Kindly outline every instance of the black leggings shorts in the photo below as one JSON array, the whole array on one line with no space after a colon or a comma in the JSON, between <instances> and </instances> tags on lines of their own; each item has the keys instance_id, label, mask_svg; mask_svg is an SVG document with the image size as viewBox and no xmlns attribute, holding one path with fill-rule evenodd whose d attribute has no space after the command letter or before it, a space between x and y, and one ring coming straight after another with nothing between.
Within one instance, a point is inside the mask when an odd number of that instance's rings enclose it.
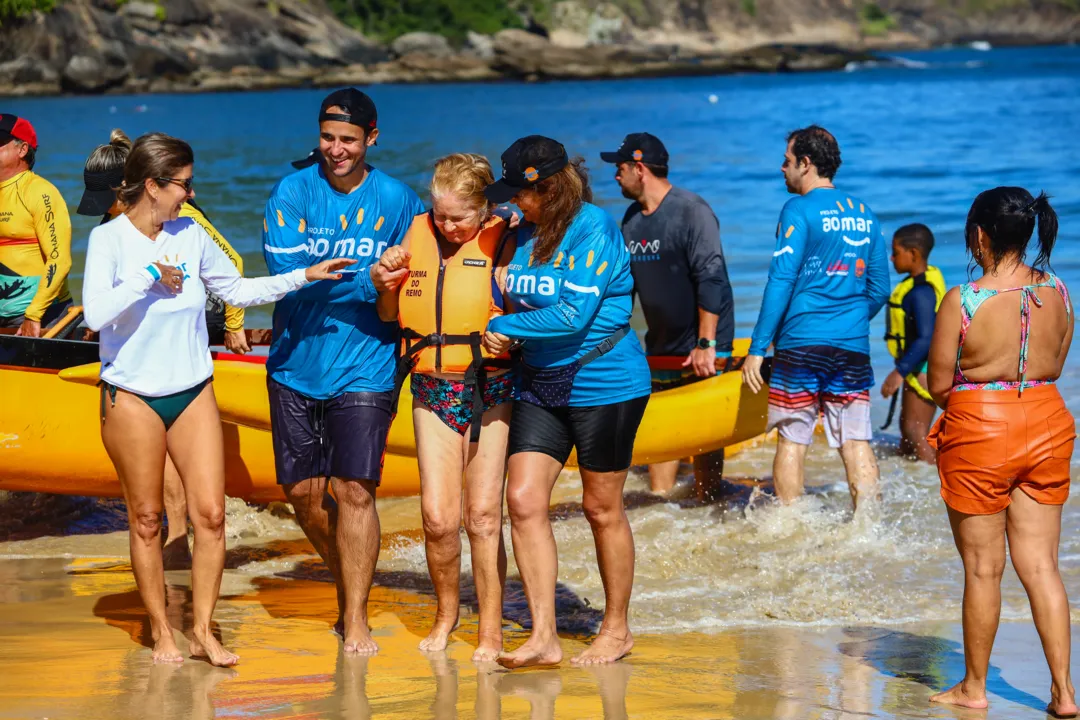
<instances>
[{"instance_id":1,"label":"black leggings shorts","mask_svg":"<svg viewBox=\"0 0 1080 720\"><path fill-rule=\"evenodd\" d=\"M596 472L613 472L625 470L630 466L636 433L650 397L645 396L612 404L595 406L546 408L519 400L514 402L509 432L508 453L537 452L545 454L565 464L575 445L580 469Z\"/></svg>"}]
</instances>

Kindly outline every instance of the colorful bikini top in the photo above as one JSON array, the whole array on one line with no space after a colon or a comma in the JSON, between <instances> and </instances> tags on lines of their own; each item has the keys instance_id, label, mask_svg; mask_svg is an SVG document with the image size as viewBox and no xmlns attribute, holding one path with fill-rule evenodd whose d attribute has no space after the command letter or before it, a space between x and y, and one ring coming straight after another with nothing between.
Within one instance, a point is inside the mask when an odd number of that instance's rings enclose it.
<instances>
[{"instance_id":1,"label":"colorful bikini top","mask_svg":"<svg viewBox=\"0 0 1080 720\"><path fill-rule=\"evenodd\" d=\"M1016 390L1022 393L1024 388L1052 384L1053 380L1026 381L1026 376L1030 329L1031 301L1041 308L1043 303L1035 290L1044 287L1054 287L1062 297L1067 311L1071 315L1068 290L1063 282L1055 275L1049 274L1046 282L1001 290L982 288L975 282L967 283L961 286L961 312L962 320L959 345L954 376L954 390L972 390L976 389L997 390ZM960 367L960 358L968 330L975 313L986 300L999 294L1016 291L1021 293L1020 319L1021 323L1021 345L1018 369L1019 381L970 382L964 375Z\"/></svg>"}]
</instances>

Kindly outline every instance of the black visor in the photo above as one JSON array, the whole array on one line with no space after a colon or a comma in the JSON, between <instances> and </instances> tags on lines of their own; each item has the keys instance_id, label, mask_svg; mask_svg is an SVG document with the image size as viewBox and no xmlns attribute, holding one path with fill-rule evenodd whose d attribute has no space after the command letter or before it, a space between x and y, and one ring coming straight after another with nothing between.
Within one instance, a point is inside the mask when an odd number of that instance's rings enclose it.
<instances>
[{"instance_id":1,"label":"black visor","mask_svg":"<svg viewBox=\"0 0 1080 720\"><path fill-rule=\"evenodd\" d=\"M485 194L489 201L498 204L510 201L520 190L530 188L557 173L569 164L569 159L563 145L547 137L535 135L519 139L502 154L502 177L494 183L485 187Z\"/></svg>"},{"instance_id":2,"label":"black visor","mask_svg":"<svg viewBox=\"0 0 1080 720\"><path fill-rule=\"evenodd\" d=\"M124 171L122 166L111 170L96 172L84 170L84 184L85 188L77 210L77 214L89 216L104 216L116 201L117 191L123 181Z\"/></svg>"}]
</instances>

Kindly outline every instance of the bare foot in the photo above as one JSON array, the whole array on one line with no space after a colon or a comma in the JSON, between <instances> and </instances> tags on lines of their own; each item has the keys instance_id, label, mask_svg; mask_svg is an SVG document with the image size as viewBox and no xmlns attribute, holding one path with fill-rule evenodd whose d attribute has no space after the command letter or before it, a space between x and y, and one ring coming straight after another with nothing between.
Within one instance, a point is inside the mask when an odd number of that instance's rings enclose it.
<instances>
[{"instance_id":1,"label":"bare foot","mask_svg":"<svg viewBox=\"0 0 1080 720\"><path fill-rule=\"evenodd\" d=\"M500 653L496 660L501 665L509 669L537 666L551 666L559 664L562 659L561 645L557 636L553 636L547 641L537 640L533 635L526 642L513 653Z\"/></svg>"},{"instance_id":2,"label":"bare foot","mask_svg":"<svg viewBox=\"0 0 1080 720\"><path fill-rule=\"evenodd\" d=\"M978 693L965 691L964 682L962 681L950 689L932 696L931 695L930 702L948 704L975 709L985 709L989 706L984 690Z\"/></svg>"},{"instance_id":3,"label":"bare foot","mask_svg":"<svg viewBox=\"0 0 1080 720\"><path fill-rule=\"evenodd\" d=\"M419 649L424 652L440 652L446 649L448 642L449 635L458 628L458 618L455 617L449 622L437 618L428 636L419 643Z\"/></svg>"},{"instance_id":4,"label":"bare foot","mask_svg":"<svg viewBox=\"0 0 1080 720\"><path fill-rule=\"evenodd\" d=\"M607 631L602 628L592 643L585 651L571 659L571 663L575 665L581 665L602 664L615 662L629 654L634 644L632 635L628 629L625 635L620 635Z\"/></svg>"},{"instance_id":5,"label":"bare foot","mask_svg":"<svg viewBox=\"0 0 1080 720\"><path fill-rule=\"evenodd\" d=\"M1080 710L1072 699L1061 699L1054 697L1046 708L1046 713L1055 718L1076 718Z\"/></svg>"},{"instance_id":6,"label":"bare foot","mask_svg":"<svg viewBox=\"0 0 1080 720\"><path fill-rule=\"evenodd\" d=\"M339 618L332 628L332 633L344 639L344 621Z\"/></svg>"},{"instance_id":7,"label":"bare foot","mask_svg":"<svg viewBox=\"0 0 1080 720\"><path fill-rule=\"evenodd\" d=\"M230 667L239 663L239 656L226 650L209 631L196 631L193 635L189 645L192 657L204 657L213 665L219 667Z\"/></svg>"},{"instance_id":8,"label":"bare foot","mask_svg":"<svg viewBox=\"0 0 1080 720\"><path fill-rule=\"evenodd\" d=\"M189 547L187 534L166 542L162 550L163 569L167 571L170 570L189 570L192 566L192 558Z\"/></svg>"},{"instance_id":9,"label":"bare foot","mask_svg":"<svg viewBox=\"0 0 1080 720\"><path fill-rule=\"evenodd\" d=\"M156 640L153 650L152 658L154 663L183 663L184 657L176 645L171 630L162 632Z\"/></svg>"},{"instance_id":10,"label":"bare foot","mask_svg":"<svg viewBox=\"0 0 1080 720\"><path fill-rule=\"evenodd\" d=\"M1052 683L1051 692L1051 701L1047 706L1046 713L1056 718L1075 718L1078 714L1078 708L1075 702L1075 693L1071 681L1069 681L1064 689L1059 688L1057 685Z\"/></svg>"},{"instance_id":11,"label":"bare foot","mask_svg":"<svg viewBox=\"0 0 1080 720\"><path fill-rule=\"evenodd\" d=\"M490 644L483 641L474 652L472 658L472 662L477 663L491 663L496 662L502 651L502 647L501 643L497 644Z\"/></svg>"},{"instance_id":12,"label":"bare foot","mask_svg":"<svg viewBox=\"0 0 1080 720\"><path fill-rule=\"evenodd\" d=\"M380 649L371 636L370 631L365 621L353 623L352 627L346 630L343 647L346 654L373 655Z\"/></svg>"}]
</instances>

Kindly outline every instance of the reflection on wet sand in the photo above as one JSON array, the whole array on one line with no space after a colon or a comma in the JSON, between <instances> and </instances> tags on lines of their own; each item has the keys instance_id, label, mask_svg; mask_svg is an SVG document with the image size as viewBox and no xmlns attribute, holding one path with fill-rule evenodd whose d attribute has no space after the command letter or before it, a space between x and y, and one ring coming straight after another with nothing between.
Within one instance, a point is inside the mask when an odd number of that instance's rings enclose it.
<instances>
[{"instance_id":1,"label":"reflection on wet sand","mask_svg":"<svg viewBox=\"0 0 1080 720\"><path fill-rule=\"evenodd\" d=\"M329 628L336 596L330 583L261 577L222 600L218 621L224 640L243 651L243 663L233 672L191 660L178 667L152 665L146 643L145 614L125 570L104 564L97 585L108 590L96 594L71 592L73 583L86 583L87 567L77 575L49 575L53 599L0 606L0 716L90 718L412 718L457 719L591 717L618 720L637 717L853 719L875 716L958 717L948 709L928 706L927 697L962 671L955 624L898 628L807 628L776 626L715 634L641 635L629 660L607 667L576 668L566 665L554 669L511 673L470 662L476 617L469 613L445 653L425 655L415 649L433 602L429 596L405 589L378 587L372 597L372 626L383 651L371 658L346 656ZM1044 681L1037 639L1031 626L1005 623L998 644L1009 656L1009 668L1031 668L1027 672L990 682L995 718L1027 717ZM170 618L179 631L190 628L190 599L187 587L175 585L168 589ZM569 653L584 645L589 637L567 635L563 641ZM519 626L507 626L508 644L518 643L525 634ZM128 583L121 592L113 592L124 575Z\"/></svg>"}]
</instances>

